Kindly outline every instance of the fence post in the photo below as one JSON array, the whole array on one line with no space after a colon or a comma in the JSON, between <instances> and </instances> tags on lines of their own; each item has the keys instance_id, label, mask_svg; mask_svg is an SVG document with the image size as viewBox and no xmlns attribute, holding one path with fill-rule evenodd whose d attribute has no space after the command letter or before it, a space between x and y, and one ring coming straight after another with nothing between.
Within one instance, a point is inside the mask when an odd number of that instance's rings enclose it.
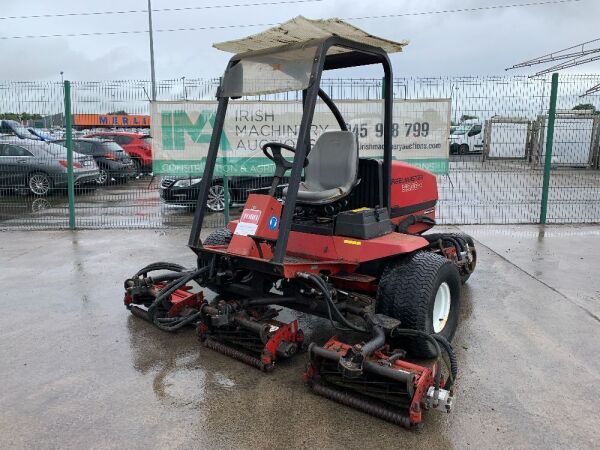
<instances>
[{"instance_id":1,"label":"fence post","mask_svg":"<svg viewBox=\"0 0 600 450\"><path fill-rule=\"evenodd\" d=\"M228 163L227 159L227 155L225 153L225 149L222 149L223 155L222 162L223 160L223 177L224 199L224 217L225 225L226 227L230 220L230 205L229 186L229 182L227 173L226 168ZM222 76L219 79L219 90L222 85Z\"/></svg>"},{"instance_id":2,"label":"fence post","mask_svg":"<svg viewBox=\"0 0 600 450\"><path fill-rule=\"evenodd\" d=\"M554 127L555 121L558 83L558 73L553 73L552 75L550 101L548 117L544 169L540 219L540 224L546 224L547 215L548 195L551 170L551 162L553 146Z\"/></svg>"},{"instance_id":3,"label":"fence post","mask_svg":"<svg viewBox=\"0 0 600 450\"><path fill-rule=\"evenodd\" d=\"M70 81L66 80L64 82L64 102L65 120L66 134L65 136L67 152L67 172L68 194L69 220L69 229L74 231L75 227L74 183L73 162L72 128L71 96Z\"/></svg>"}]
</instances>

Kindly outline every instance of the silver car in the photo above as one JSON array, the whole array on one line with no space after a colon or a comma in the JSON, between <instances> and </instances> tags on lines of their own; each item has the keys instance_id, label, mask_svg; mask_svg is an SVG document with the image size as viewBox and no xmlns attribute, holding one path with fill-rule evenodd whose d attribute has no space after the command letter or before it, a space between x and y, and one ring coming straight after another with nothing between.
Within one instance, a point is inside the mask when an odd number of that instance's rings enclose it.
<instances>
[{"instance_id":1,"label":"silver car","mask_svg":"<svg viewBox=\"0 0 600 450\"><path fill-rule=\"evenodd\" d=\"M0 138L0 189L14 191L28 190L32 194L38 196L47 195L53 190L67 187L67 150L62 146L38 140L22 139L14 137ZM99 168L92 157L73 152L73 168L75 184L80 185L95 182L99 175Z\"/></svg>"}]
</instances>

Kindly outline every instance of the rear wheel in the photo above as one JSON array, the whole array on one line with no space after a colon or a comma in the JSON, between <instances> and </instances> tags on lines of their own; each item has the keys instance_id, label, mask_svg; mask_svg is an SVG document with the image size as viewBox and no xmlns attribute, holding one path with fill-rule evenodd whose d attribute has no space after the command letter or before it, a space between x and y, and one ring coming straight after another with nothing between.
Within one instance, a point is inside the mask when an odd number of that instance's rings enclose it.
<instances>
[{"instance_id":1,"label":"rear wheel","mask_svg":"<svg viewBox=\"0 0 600 450\"><path fill-rule=\"evenodd\" d=\"M228 245L231 240L232 236L231 231L227 228L219 228L210 233L204 241L202 245ZM222 290L219 285L210 283L206 286L218 294L222 293ZM208 265L210 261L206 258L198 259L198 266Z\"/></svg>"},{"instance_id":2,"label":"rear wheel","mask_svg":"<svg viewBox=\"0 0 600 450\"><path fill-rule=\"evenodd\" d=\"M454 335L458 324L461 292L461 282L458 270L455 264L440 255L427 252L417 252L400 261L391 263L385 268L380 280L377 295L377 312L400 320L401 327L425 332L429 334L438 334L450 341ZM393 344L408 351L411 356L418 358L435 358L435 350L431 343L422 339L403 337Z\"/></svg>"},{"instance_id":3,"label":"rear wheel","mask_svg":"<svg viewBox=\"0 0 600 450\"><path fill-rule=\"evenodd\" d=\"M231 231L227 228L219 228L210 233L204 241L203 244L206 245L228 245L231 240L232 235Z\"/></svg>"},{"instance_id":4,"label":"rear wheel","mask_svg":"<svg viewBox=\"0 0 600 450\"><path fill-rule=\"evenodd\" d=\"M39 196L43 196L48 195L52 187L52 180L46 173L40 172L35 173L31 174L28 180L28 187L30 192L34 195Z\"/></svg>"}]
</instances>

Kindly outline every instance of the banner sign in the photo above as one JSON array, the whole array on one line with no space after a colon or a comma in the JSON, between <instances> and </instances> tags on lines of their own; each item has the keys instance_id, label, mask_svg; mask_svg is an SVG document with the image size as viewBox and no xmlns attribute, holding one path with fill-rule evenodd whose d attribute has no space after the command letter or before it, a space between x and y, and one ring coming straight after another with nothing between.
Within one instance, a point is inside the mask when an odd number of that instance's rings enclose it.
<instances>
[{"instance_id":1,"label":"banner sign","mask_svg":"<svg viewBox=\"0 0 600 450\"><path fill-rule=\"evenodd\" d=\"M73 114L73 125L81 127L150 127L150 116L145 115L107 114Z\"/></svg>"},{"instance_id":2,"label":"banner sign","mask_svg":"<svg viewBox=\"0 0 600 450\"><path fill-rule=\"evenodd\" d=\"M220 141L219 157L215 169L215 176L231 175L236 176L260 175L273 176L274 164L263 155L261 145L273 141L296 146L302 111L300 101L243 101L235 100L229 102L228 111ZM151 133L153 137L153 172L158 175L191 176L202 175L216 115L216 101L190 101L186 102L151 102ZM402 160L439 174L448 173L450 114L450 99L428 99L424 100L396 100L394 104L392 130L394 159ZM381 158L383 154L383 104L381 100L361 101L341 100L336 103L350 130L357 134L361 157ZM310 134L312 145L323 132L339 130L339 125L325 104L319 102L316 107ZM293 158L292 154L283 150L284 156Z\"/></svg>"}]
</instances>

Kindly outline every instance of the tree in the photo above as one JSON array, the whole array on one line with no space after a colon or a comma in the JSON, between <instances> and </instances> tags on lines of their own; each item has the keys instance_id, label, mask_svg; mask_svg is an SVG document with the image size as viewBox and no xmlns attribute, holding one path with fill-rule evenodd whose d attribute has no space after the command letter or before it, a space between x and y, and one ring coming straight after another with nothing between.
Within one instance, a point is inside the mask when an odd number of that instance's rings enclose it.
<instances>
[{"instance_id":1,"label":"tree","mask_svg":"<svg viewBox=\"0 0 600 450\"><path fill-rule=\"evenodd\" d=\"M589 103L585 103L587 104L579 104L573 107L572 110L580 110L591 111L592 114L600 114L600 113L595 106Z\"/></svg>"},{"instance_id":2,"label":"tree","mask_svg":"<svg viewBox=\"0 0 600 450\"><path fill-rule=\"evenodd\" d=\"M40 114L26 113L25 112L21 113L14 113L8 112L6 113L0 113L0 119L9 120L13 120L19 122L27 121L32 120L39 120L43 118Z\"/></svg>"},{"instance_id":3,"label":"tree","mask_svg":"<svg viewBox=\"0 0 600 450\"><path fill-rule=\"evenodd\" d=\"M463 122L469 120L477 119L479 117L475 116L466 114L462 114L464 115L461 115L460 122Z\"/></svg>"},{"instance_id":4,"label":"tree","mask_svg":"<svg viewBox=\"0 0 600 450\"><path fill-rule=\"evenodd\" d=\"M128 115L128 113L126 111L122 110L119 110L117 111L107 113L110 115Z\"/></svg>"}]
</instances>

